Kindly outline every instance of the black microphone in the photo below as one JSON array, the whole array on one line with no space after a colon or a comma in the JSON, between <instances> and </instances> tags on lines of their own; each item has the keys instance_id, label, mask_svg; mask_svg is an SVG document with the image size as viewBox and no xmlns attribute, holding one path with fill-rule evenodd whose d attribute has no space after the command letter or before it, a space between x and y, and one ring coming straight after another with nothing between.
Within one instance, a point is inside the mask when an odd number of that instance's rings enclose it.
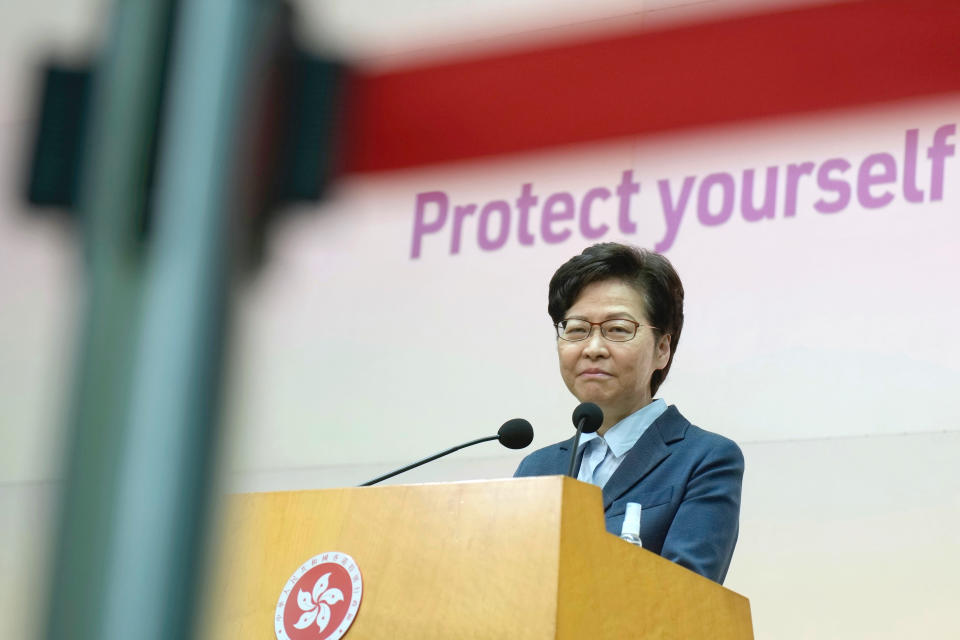
<instances>
[{"instance_id":1,"label":"black microphone","mask_svg":"<svg viewBox=\"0 0 960 640\"><path fill-rule=\"evenodd\" d=\"M580 443L580 437L582 433L592 433L597 431L603 422L603 412L599 406L590 402L585 402L577 406L573 413L573 424L577 426L577 431L571 453L567 475L572 478L574 477L574 469L576 458Z\"/></svg>"},{"instance_id":2,"label":"black microphone","mask_svg":"<svg viewBox=\"0 0 960 640\"><path fill-rule=\"evenodd\" d=\"M503 446L513 449L523 449L532 442L534 435L533 428L527 420L519 418L514 418L504 423L500 428L497 435L477 439L454 447L368 481L358 486L370 486L404 472L412 469L466 447L493 440L498 440Z\"/></svg>"},{"instance_id":3,"label":"black microphone","mask_svg":"<svg viewBox=\"0 0 960 640\"><path fill-rule=\"evenodd\" d=\"M520 418L514 418L504 423L498 431L497 437L502 445L511 449L522 449L530 445L534 437L534 432L532 426L527 420Z\"/></svg>"}]
</instances>

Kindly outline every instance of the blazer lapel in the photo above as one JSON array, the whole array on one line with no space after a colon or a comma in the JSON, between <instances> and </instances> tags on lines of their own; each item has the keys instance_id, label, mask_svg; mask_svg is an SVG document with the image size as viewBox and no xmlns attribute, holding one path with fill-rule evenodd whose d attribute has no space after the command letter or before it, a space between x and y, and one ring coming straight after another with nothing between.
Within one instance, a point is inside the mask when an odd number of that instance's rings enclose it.
<instances>
[{"instance_id":1,"label":"blazer lapel","mask_svg":"<svg viewBox=\"0 0 960 640\"><path fill-rule=\"evenodd\" d=\"M668 445L683 438L688 423L679 413L675 406L671 405L642 435L603 488L604 510L607 510L614 501L623 495L639 482L666 458L671 454Z\"/></svg>"},{"instance_id":2,"label":"blazer lapel","mask_svg":"<svg viewBox=\"0 0 960 640\"><path fill-rule=\"evenodd\" d=\"M557 475L562 475L566 474L569 467L569 460L570 452L574 445L575 436L567 440L560 443L557 448L558 454L557 458L553 462L554 470ZM577 452L577 458L574 465L573 478L577 477L583 456L583 448Z\"/></svg>"}]
</instances>

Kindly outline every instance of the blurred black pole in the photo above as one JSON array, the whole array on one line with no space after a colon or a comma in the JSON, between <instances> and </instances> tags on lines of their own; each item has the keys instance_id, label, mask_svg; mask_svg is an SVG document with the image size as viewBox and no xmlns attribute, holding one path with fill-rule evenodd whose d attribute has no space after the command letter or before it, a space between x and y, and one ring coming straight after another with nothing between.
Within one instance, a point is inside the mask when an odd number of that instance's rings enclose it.
<instances>
[{"instance_id":1,"label":"blurred black pole","mask_svg":"<svg viewBox=\"0 0 960 640\"><path fill-rule=\"evenodd\" d=\"M191 636L201 583L202 553L218 435L219 394L232 288L240 266L251 266L269 212L285 201L318 197L331 172L334 136L344 77L338 65L306 56L293 45L289 7L277 0L139 0L117 2L109 42L94 73L50 71L29 187L32 202L78 209L86 248L87 296L75 373L70 442L60 530L46 622L48 638L179 638Z\"/></svg>"}]
</instances>

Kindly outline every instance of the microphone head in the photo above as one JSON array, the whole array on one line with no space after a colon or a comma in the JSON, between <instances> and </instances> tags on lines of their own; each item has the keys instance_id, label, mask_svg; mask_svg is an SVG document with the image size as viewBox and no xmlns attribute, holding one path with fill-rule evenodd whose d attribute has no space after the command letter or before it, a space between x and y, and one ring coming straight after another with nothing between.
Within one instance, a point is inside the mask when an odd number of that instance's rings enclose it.
<instances>
[{"instance_id":1,"label":"microphone head","mask_svg":"<svg viewBox=\"0 0 960 640\"><path fill-rule=\"evenodd\" d=\"M504 446L513 449L521 449L526 447L532 442L534 435L532 426L527 420L520 418L514 418L504 423L498 431L498 438L500 443Z\"/></svg>"},{"instance_id":2,"label":"microphone head","mask_svg":"<svg viewBox=\"0 0 960 640\"><path fill-rule=\"evenodd\" d=\"M595 433L603 423L603 412L599 406L591 402L584 402L577 406L573 413L572 417L574 426L577 427L582 419L584 422L582 430L583 433Z\"/></svg>"}]
</instances>

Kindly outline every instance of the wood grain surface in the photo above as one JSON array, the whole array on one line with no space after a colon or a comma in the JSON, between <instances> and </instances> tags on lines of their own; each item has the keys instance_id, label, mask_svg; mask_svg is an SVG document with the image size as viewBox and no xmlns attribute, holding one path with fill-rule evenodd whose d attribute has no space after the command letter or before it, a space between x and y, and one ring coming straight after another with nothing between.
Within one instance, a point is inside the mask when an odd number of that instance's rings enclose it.
<instances>
[{"instance_id":1,"label":"wood grain surface","mask_svg":"<svg viewBox=\"0 0 960 640\"><path fill-rule=\"evenodd\" d=\"M273 619L278 599L288 579L301 564L321 552L336 551L352 555L362 572L363 598L347 639L628 638L752 638L748 600L644 550L630 545L605 532L599 488L557 476L506 480L236 495L228 498L209 596L209 615L203 623L203 638L274 639Z\"/></svg>"}]
</instances>

